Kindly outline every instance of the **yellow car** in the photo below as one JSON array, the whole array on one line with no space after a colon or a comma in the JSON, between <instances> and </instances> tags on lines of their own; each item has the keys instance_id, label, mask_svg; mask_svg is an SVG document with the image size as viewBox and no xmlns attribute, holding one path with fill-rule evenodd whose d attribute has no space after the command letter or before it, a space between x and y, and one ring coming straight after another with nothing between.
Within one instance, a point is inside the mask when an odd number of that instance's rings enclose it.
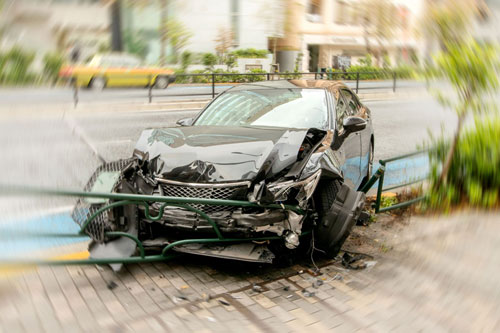
<instances>
[{"instance_id":1,"label":"yellow car","mask_svg":"<svg viewBox=\"0 0 500 333\"><path fill-rule=\"evenodd\" d=\"M70 79L79 86L87 87L98 90L104 89L106 87L145 87L152 85L157 88L163 89L167 88L168 84L175 80L172 70L163 68L142 66L140 60L132 55L122 54L99 54L94 56L90 62L86 65L63 66L59 73L60 78Z\"/></svg>"}]
</instances>

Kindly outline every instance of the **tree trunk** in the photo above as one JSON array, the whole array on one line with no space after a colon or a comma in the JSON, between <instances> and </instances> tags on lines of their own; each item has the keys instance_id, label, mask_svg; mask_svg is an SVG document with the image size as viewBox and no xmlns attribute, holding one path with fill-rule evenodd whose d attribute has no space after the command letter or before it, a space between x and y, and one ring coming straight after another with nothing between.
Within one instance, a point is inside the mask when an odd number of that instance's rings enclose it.
<instances>
[{"instance_id":1,"label":"tree trunk","mask_svg":"<svg viewBox=\"0 0 500 333\"><path fill-rule=\"evenodd\" d=\"M446 182L450 167L455 153L456 147L458 143L466 113L464 111L459 115L457 129L451 145L448 151L442 171L440 177L436 186L438 188L442 186Z\"/></svg>"},{"instance_id":2,"label":"tree trunk","mask_svg":"<svg viewBox=\"0 0 500 333\"><path fill-rule=\"evenodd\" d=\"M160 37L160 49L159 62L160 66L165 66L166 60L167 33L166 28L167 19L168 17L167 12L168 8L167 4L167 0L160 0L160 25L159 29Z\"/></svg>"}]
</instances>

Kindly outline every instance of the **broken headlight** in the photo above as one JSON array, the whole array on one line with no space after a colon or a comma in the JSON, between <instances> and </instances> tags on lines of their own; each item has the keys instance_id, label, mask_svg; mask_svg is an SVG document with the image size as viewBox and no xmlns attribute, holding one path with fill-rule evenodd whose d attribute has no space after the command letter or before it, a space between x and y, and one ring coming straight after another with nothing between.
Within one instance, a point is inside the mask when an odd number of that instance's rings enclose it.
<instances>
[{"instance_id":1,"label":"broken headlight","mask_svg":"<svg viewBox=\"0 0 500 333\"><path fill-rule=\"evenodd\" d=\"M286 201L289 197L292 192L296 194L295 199L300 202L304 200L308 200L313 193L320 178L321 170L319 170L313 174L305 179L296 181L294 180L279 182L272 183L267 186L268 191L274 196L275 201Z\"/></svg>"}]
</instances>

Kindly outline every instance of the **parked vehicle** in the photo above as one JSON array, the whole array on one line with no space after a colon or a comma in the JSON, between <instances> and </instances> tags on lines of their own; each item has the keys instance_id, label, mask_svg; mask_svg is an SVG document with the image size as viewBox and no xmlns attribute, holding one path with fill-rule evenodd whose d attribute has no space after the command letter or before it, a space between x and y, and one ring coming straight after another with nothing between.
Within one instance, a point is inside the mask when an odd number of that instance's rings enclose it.
<instances>
[{"instance_id":1,"label":"parked vehicle","mask_svg":"<svg viewBox=\"0 0 500 333\"><path fill-rule=\"evenodd\" d=\"M140 240L146 249L158 250L176 240L202 237L213 234L215 229L227 237L249 241L236 244L185 244L174 247L174 251L187 253L268 263L295 255L300 244L309 247L311 236L315 241L315 246L329 257L335 257L364 207L365 195L358 189L369 179L373 162L374 138L370 111L347 86L340 82L323 80L280 80L238 85L221 94L205 107L194 119L188 118L179 120L178 127L145 129L142 133L134 150L132 158L104 165L95 173L86 187L87 191L130 193L159 196L234 200L259 204L255 206L191 204L198 212L156 202L118 207L102 213L86 230L94 240L90 247L91 258L100 258L118 254L124 257L132 255L136 249L136 242L124 237L105 237L107 231L127 232ZM80 224L102 207L102 202L89 203L82 199L77 205L72 217ZM275 240L264 242L251 242L256 238L267 235L279 236ZM206 215L211 218L216 226L206 221ZM274 209L265 206L273 204Z\"/></svg>"},{"instance_id":2,"label":"parked vehicle","mask_svg":"<svg viewBox=\"0 0 500 333\"><path fill-rule=\"evenodd\" d=\"M147 66L142 65L140 59L128 54L116 54L101 54L95 55L89 63L84 65L71 65L62 67L59 73L60 77L76 81L77 86L87 87L98 90L102 90L106 87L145 87L152 85L158 88L163 89L167 88L168 84L174 81L173 71L169 69Z\"/></svg>"}]
</instances>

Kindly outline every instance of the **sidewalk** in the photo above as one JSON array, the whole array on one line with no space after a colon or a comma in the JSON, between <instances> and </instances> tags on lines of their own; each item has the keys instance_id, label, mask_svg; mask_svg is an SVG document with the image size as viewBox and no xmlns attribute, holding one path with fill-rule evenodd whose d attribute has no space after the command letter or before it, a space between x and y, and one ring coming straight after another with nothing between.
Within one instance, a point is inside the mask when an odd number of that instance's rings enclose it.
<instances>
[{"instance_id":1,"label":"sidewalk","mask_svg":"<svg viewBox=\"0 0 500 333\"><path fill-rule=\"evenodd\" d=\"M391 331L413 332L418 331L498 331L500 327L500 279L500 256L497 250L500 226L498 213L468 213L438 218L415 217L408 222L381 218L370 228L357 227L347 246L350 250L357 249L366 253L367 246L372 244L375 266L364 270L347 270L337 261L318 261L322 275L314 276L309 261L285 269L192 257L166 263L128 265L124 271L116 275L106 267L88 266L44 267L2 280L0 287L0 329L7 332L14 331L148 331L245 332L302 332L306 330L343 332L362 331L386 332Z\"/></svg>"}]
</instances>

